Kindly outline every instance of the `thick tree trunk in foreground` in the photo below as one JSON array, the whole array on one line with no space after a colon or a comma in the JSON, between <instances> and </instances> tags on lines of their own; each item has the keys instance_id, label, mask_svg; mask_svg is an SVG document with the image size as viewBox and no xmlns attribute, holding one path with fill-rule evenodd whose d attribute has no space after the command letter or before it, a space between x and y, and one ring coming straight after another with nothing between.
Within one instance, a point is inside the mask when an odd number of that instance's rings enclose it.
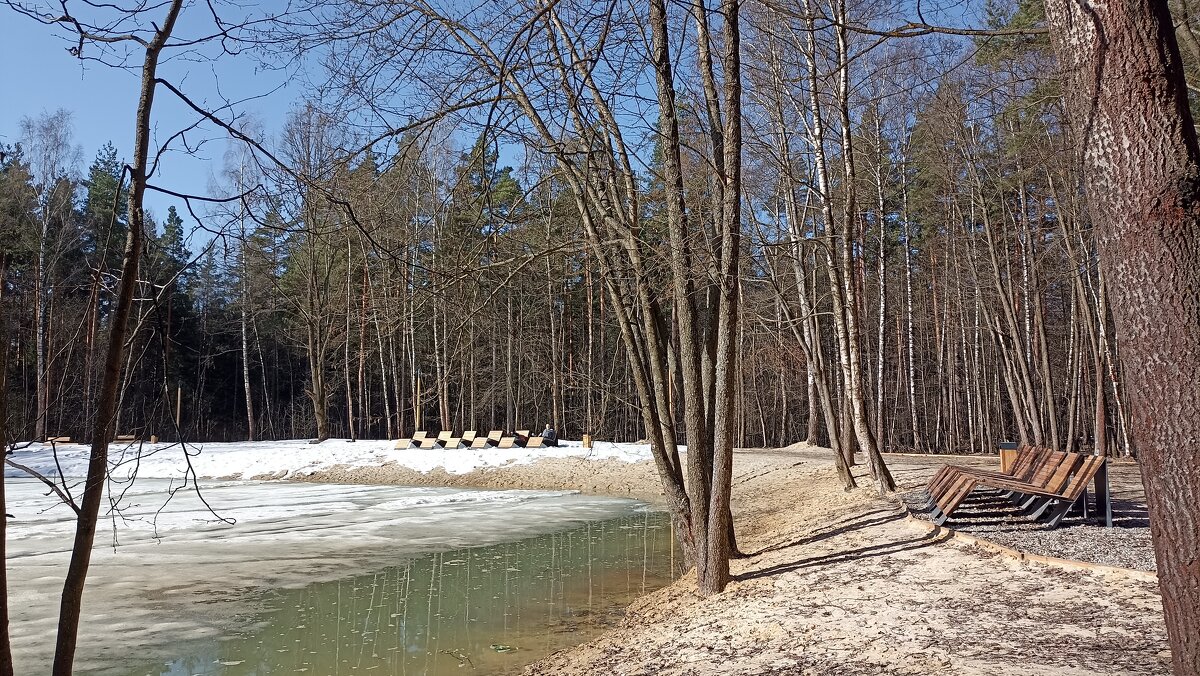
<instances>
[{"instance_id":1,"label":"thick tree trunk in foreground","mask_svg":"<svg viewBox=\"0 0 1200 676\"><path fill-rule=\"evenodd\" d=\"M89 463L69 566L62 593L53 671L54 676L71 676L82 607L82 598L107 476L107 447L115 432L116 409L128 320L133 304L146 226L142 203L147 180L147 163L151 129L150 117L156 85L155 75L160 53L172 31L182 6L182 0L172 0L162 26L146 46L136 121L133 162L130 168L129 223L121 275L101 384L96 403L96 415Z\"/></svg>"},{"instance_id":2,"label":"thick tree trunk in foreground","mask_svg":"<svg viewBox=\"0 0 1200 676\"><path fill-rule=\"evenodd\" d=\"M1200 152L1187 99L1181 59L1166 4L1141 0L1119 3L1053 0L1046 3L1053 41L1072 82L1074 122L1083 154L1093 220L1100 228L1101 261L1107 270L1124 370L1133 409L1133 425L1148 502L1174 673L1181 675L1200 675L1200 193Z\"/></svg>"}]
</instances>

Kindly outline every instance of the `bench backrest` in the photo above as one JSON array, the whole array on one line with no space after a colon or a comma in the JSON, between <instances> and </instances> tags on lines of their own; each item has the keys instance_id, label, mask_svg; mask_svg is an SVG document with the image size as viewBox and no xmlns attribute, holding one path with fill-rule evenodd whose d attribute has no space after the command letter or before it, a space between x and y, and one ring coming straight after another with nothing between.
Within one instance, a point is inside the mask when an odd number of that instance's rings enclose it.
<instances>
[{"instance_id":1,"label":"bench backrest","mask_svg":"<svg viewBox=\"0 0 1200 676\"><path fill-rule=\"evenodd\" d=\"M1059 451L1045 451L1037 455L1028 477L1023 480L1027 483L1043 489L1054 477L1060 466L1065 462L1070 460L1068 453Z\"/></svg>"},{"instance_id":2,"label":"bench backrest","mask_svg":"<svg viewBox=\"0 0 1200 676\"><path fill-rule=\"evenodd\" d=\"M1068 500L1075 500L1084 492L1089 484L1106 461L1106 457L1093 455L1074 454L1079 455L1081 459L1075 472L1066 486L1060 493Z\"/></svg>"},{"instance_id":3,"label":"bench backrest","mask_svg":"<svg viewBox=\"0 0 1200 676\"><path fill-rule=\"evenodd\" d=\"M1032 476L1037 462L1050 452L1049 450L1041 447L1028 446L1020 449L1017 456L1010 473L1014 478L1024 481L1028 481Z\"/></svg>"}]
</instances>

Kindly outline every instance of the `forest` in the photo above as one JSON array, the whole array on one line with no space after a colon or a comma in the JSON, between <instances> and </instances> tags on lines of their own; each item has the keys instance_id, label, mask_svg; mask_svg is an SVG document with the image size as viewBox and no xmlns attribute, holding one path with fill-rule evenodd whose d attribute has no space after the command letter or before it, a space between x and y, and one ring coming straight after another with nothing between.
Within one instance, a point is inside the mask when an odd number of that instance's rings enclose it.
<instances>
[{"instance_id":1,"label":"forest","mask_svg":"<svg viewBox=\"0 0 1200 676\"><path fill-rule=\"evenodd\" d=\"M803 39L804 21L777 7L756 5L747 10L744 160L746 180L737 344L736 445L771 447L805 439L827 444L849 421L848 397L860 396L875 437L892 450L986 452L1000 439L1133 454L1115 336L1060 90L1045 34L930 38L886 41L827 28ZM394 438L418 429L520 428L552 422L563 436L632 440L646 437L611 302L602 292L599 266L583 245L579 211L553 164L521 149L521 136L466 120L411 131L383 152L363 148L361 134L316 101L303 101L267 144L291 172L272 167L231 137L214 190L230 202L179 205L151 221L121 386L118 432L197 441L312 437ZM70 110L26 116L21 141L4 148L0 191L9 341L7 392L14 435L88 437L128 212L117 194L124 159L108 144L86 165L73 137ZM645 166L635 172L646 233L660 232L665 218L661 152L635 128L628 142ZM680 116L688 194L705 195L699 101L684 94ZM989 29L1004 30L1042 24L1039 2L988 7ZM862 366L861 394L850 394L838 366L845 336ZM839 327L832 317L836 294L852 297L852 327ZM830 118L822 131L812 124L815 104ZM852 252L848 269L826 243Z\"/></svg>"}]
</instances>

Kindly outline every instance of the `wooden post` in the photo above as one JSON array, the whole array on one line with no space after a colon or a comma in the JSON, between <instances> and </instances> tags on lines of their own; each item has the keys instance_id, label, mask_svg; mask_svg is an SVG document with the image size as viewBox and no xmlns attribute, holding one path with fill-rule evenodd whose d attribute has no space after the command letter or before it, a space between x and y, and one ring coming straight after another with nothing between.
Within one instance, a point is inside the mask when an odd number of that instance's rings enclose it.
<instances>
[{"instance_id":1,"label":"wooden post","mask_svg":"<svg viewBox=\"0 0 1200 676\"><path fill-rule=\"evenodd\" d=\"M1017 456L1018 450L1018 444L1014 442L999 442L1000 471L1004 473L1009 473Z\"/></svg>"}]
</instances>

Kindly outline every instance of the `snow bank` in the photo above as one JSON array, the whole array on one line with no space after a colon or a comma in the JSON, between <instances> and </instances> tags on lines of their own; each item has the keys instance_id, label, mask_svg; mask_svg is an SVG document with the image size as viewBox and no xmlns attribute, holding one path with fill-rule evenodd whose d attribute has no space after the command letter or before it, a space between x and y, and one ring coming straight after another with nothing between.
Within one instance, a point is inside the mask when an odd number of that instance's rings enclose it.
<instances>
[{"instance_id":1,"label":"snow bank","mask_svg":"<svg viewBox=\"0 0 1200 676\"><path fill-rule=\"evenodd\" d=\"M530 464L542 459L567 458L637 462L651 459L649 445L596 441L590 450L577 441L560 441L560 446L534 449L515 448L396 450L394 441L331 439L317 445L304 440L189 444L185 447L175 443L114 443L110 448L111 475L119 479L135 475L144 478L177 478L183 476L189 463L197 476L204 478L249 478L267 476L277 478L308 474L337 466L370 467L393 463L424 473L440 468L450 474L465 474L480 468ZM58 475L57 466L61 466L63 475L70 477L86 477L89 447L78 444L57 444L57 464L54 449L48 444L31 444L18 449L11 459L48 476ZM5 466L5 476L18 477L27 475L14 468Z\"/></svg>"}]
</instances>

